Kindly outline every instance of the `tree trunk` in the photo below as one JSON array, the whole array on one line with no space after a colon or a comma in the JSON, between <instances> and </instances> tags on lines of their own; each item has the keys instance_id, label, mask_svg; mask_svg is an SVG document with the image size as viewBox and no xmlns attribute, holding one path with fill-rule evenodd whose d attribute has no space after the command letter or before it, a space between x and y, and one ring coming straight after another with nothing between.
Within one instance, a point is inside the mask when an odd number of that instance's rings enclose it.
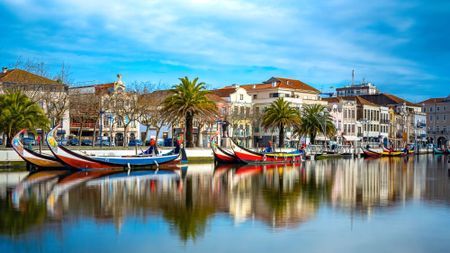
<instances>
[{"instance_id":1,"label":"tree trunk","mask_svg":"<svg viewBox=\"0 0 450 253\"><path fill-rule=\"evenodd\" d=\"M145 143L147 139L150 126L151 125L147 125L146 128L145 133L144 140L142 140L143 142L144 147L145 145Z\"/></svg>"},{"instance_id":2,"label":"tree trunk","mask_svg":"<svg viewBox=\"0 0 450 253\"><path fill-rule=\"evenodd\" d=\"M284 146L284 125L282 124L280 124L279 129L279 148L283 148Z\"/></svg>"},{"instance_id":3,"label":"tree trunk","mask_svg":"<svg viewBox=\"0 0 450 253\"><path fill-rule=\"evenodd\" d=\"M12 141L13 136L9 135L7 135L6 138L6 147L12 147L11 141Z\"/></svg>"},{"instance_id":4,"label":"tree trunk","mask_svg":"<svg viewBox=\"0 0 450 253\"><path fill-rule=\"evenodd\" d=\"M161 127L156 126L155 129L156 127L156 133L155 140L156 138L155 142L156 140L156 146L158 146L158 139L161 128Z\"/></svg>"},{"instance_id":5,"label":"tree trunk","mask_svg":"<svg viewBox=\"0 0 450 253\"><path fill-rule=\"evenodd\" d=\"M127 135L128 133L127 128L128 128L126 124L124 127L123 145L125 147L129 146L128 145L128 140Z\"/></svg>"},{"instance_id":6,"label":"tree trunk","mask_svg":"<svg viewBox=\"0 0 450 253\"><path fill-rule=\"evenodd\" d=\"M94 125L93 134L92 146L95 146L96 138L96 125Z\"/></svg>"},{"instance_id":7,"label":"tree trunk","mask_svg":"<svg viewBox=\"0 0 450 253\"><path fill-rule=\"evenodd\" d=\"M189 147L193 147L193 137L192 133L193 127L193 116L192 114L188 112L186 115L185 120L185 135L186 147L191 148Z\"/></svg>"},{"instance_id":8,"label":"tree trunk","mask_svg":"<svg viewBox=\"0 0 450 253\"><path fill-rule=\"evenodd\" d=\"M315 140L316 136L315 134L311 134L310 137L310 142L311 144L315 144Z\"/></svg>"},{"instance_id":9,"label":"tree trunk","mask_svg":"<svg viewBox=\"0 0 450 253\"><path fill-rule=\"evenodd\" d=\"M81 145L81 140L82 142L81 138L83 129L83 123L80 123L80 125L78 139L80 143L80 147Z\"/></svg>"}]
</instances>

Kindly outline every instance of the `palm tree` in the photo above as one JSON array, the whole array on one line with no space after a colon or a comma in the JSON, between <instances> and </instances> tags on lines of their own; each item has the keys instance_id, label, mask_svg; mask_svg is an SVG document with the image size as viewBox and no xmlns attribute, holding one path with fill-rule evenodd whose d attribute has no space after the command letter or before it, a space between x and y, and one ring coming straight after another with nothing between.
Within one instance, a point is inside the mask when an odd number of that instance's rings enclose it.
<instances>
[{"instance_id":1,"label":"palm tree","mask_svg":"<svg viewBox=\"0 0 450 253\"><path fill-rule=\"evenodd\" d=\"M293 126L300 123L300 116L298 111L294 108L290 106L290 102L286 101L282 98L278 98L276 101L272 102L270 106L266 109L262 118L262 126L267 129L268 127L273 129L278 128L279 134L279 147L284 147L284 128L286 127Z\"/></svg>"},{"instance_id":2,"label":"palm tree","mask_svg":"<svg viewBox=\"0 0 450 253\"><path fill-rule=\"evenodd\" d=\"M13 92L0 95L0 131L7 135L7 146L11 145L11 140L14 134L24 128L32 129L41 128L47 129L50 123L44 112L40 106L33 102L25 95L20 92Z\"/></svg>"},{"instance_id":3,"label":"palm tree","mask_svg":"<svg viewBox=\"0 0 450 253\"><path fill-rule=\"evenodd\" d=\"M303 109L301 114L302 120L294 129L294 133L300 136L309 136L311 143L314 143L316 136L320 133L325 134L329 137L334 136L336 129L333 123L332 118L324 105L314 104L312 105L306 105Z\"/></svg>"},{"instance_id":4,"label":"palm tree","mask_svg":"<svg viewBox=\"0 0 450 253\"><path fill-rule=\"evenodd\" d=\"M206 90L204 82L198 82L198 77L191 81L188 77L178 78L181 82L170 90L171 94L162 103L163 107L162 111L165 113L165 117L168 122L174 122L178 120L184 119L185 123L186 143L186 147L193 147L193 140L192 136L193 122L195 116L198 116L204 119L207 118L214 118L217 114L217 105L206 96L210 92Z\"/></svg>"}]
</instances>

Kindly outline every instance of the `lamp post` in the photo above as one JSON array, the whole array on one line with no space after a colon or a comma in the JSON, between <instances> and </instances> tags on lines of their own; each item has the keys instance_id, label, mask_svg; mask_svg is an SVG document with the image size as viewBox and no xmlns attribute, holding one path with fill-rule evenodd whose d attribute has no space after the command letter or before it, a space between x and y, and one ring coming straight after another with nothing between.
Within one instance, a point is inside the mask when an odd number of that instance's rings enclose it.
<instances>
[{"instance_id":1,"label":"lamp post","mask_svg":"<svg viewBox=\"0 0 450 253\"><path fill-rule=\"evenodd\" d=\"M100 140L100 146L102 149L103 145L103 135L102 137L103 132L102 134L103 128L103 117L104 111L102 110L100 110L100 120L99 118L100 122L99 130Z\"/></svg>"}]
</instances>

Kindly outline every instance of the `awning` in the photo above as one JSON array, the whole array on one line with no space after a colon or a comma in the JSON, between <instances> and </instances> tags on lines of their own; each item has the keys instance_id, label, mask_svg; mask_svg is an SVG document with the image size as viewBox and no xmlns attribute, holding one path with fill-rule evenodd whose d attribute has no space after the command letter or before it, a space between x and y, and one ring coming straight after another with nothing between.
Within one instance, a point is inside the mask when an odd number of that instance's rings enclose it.
<instances>
[{"instance_id":1,"label":"awning","mask_svg":"<svg viewBox=\"0 0 450 253\"><path fill-rule=\"evenodd\" d=\"M360 141L361 139L360 137L354 136L343 135L343 138L347 141Z\"/></svg>"}]
</instances>

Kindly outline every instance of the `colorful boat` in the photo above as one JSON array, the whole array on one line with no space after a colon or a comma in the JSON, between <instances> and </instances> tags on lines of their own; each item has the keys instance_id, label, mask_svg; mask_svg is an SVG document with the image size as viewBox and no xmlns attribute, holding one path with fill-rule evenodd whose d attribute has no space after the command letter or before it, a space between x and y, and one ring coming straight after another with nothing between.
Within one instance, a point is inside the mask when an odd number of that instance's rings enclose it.
<instances>
[{"instance_id":1,"label":"colorful boat","mask_svg":"<svg viewBox=\"0 0 450 253\"><path fill-rule=\"evenodd\" d=\"M215 144L211 145L211 147L213 152L214 158L217 163L239 163L241 162L237 156L236 156L232 150L226 150L222 148Z\"/></svg>"},{"instance_id":2,"label":"colorful boat","mask_svg":"<svg viewBox=\"0 0 450 253\"><path fill-rule=\"evenodd\" d=\"M156 165L157 166L164 164L171 163L175 161L180 161L182 152L175 154L170 153L159 156L144 155L130 156L92 156L80 154L70 150L58 144L55 138L56 129L60 126L57 126L47 134L47 143L52 153L65 164L71 167L81 169L111 169L129 167L127 168L136 167L140 167Z\"/></svg>"},{"instance_id":3,"label":"colorful boat","mask_svg":"<svg viewBox=\"0 0 450 253\"><path fill-rule=\"evenodd\" d=\"M60 162L53 156L41 154L34 151L25 147L24 146L20 139L20 135L26 131L26 129L22 129L21 131L16 134L13 138L11 142L13 148L22 159L32 166L38 169L41 168L62 168L65 166Z\"/></svg>"},{"instance_id":4,"label":"colorful boat","mask_svg":"<svg viewBox=\"0 0 450 253\"><path fill-rule=\"evenodd\" d=\"M236 156L242 161L246 163L286 163L301 162L301 154L297 151L288 153L288 152L261 153L255 152L245 148L238 145L231 139L231 147Z\"/></svg>"},{"instance_id":5,"label":"colorful boat","mask_svg":"<svg viewBox=\"0 0 450 253\"><path fill-rule=\"evenodd\" d=\"M376 152L372 150L367 149L363 149L363 152L366 157L374 158L378 158L382 156L382 153Z\"/></svg>"}]
</instances>

